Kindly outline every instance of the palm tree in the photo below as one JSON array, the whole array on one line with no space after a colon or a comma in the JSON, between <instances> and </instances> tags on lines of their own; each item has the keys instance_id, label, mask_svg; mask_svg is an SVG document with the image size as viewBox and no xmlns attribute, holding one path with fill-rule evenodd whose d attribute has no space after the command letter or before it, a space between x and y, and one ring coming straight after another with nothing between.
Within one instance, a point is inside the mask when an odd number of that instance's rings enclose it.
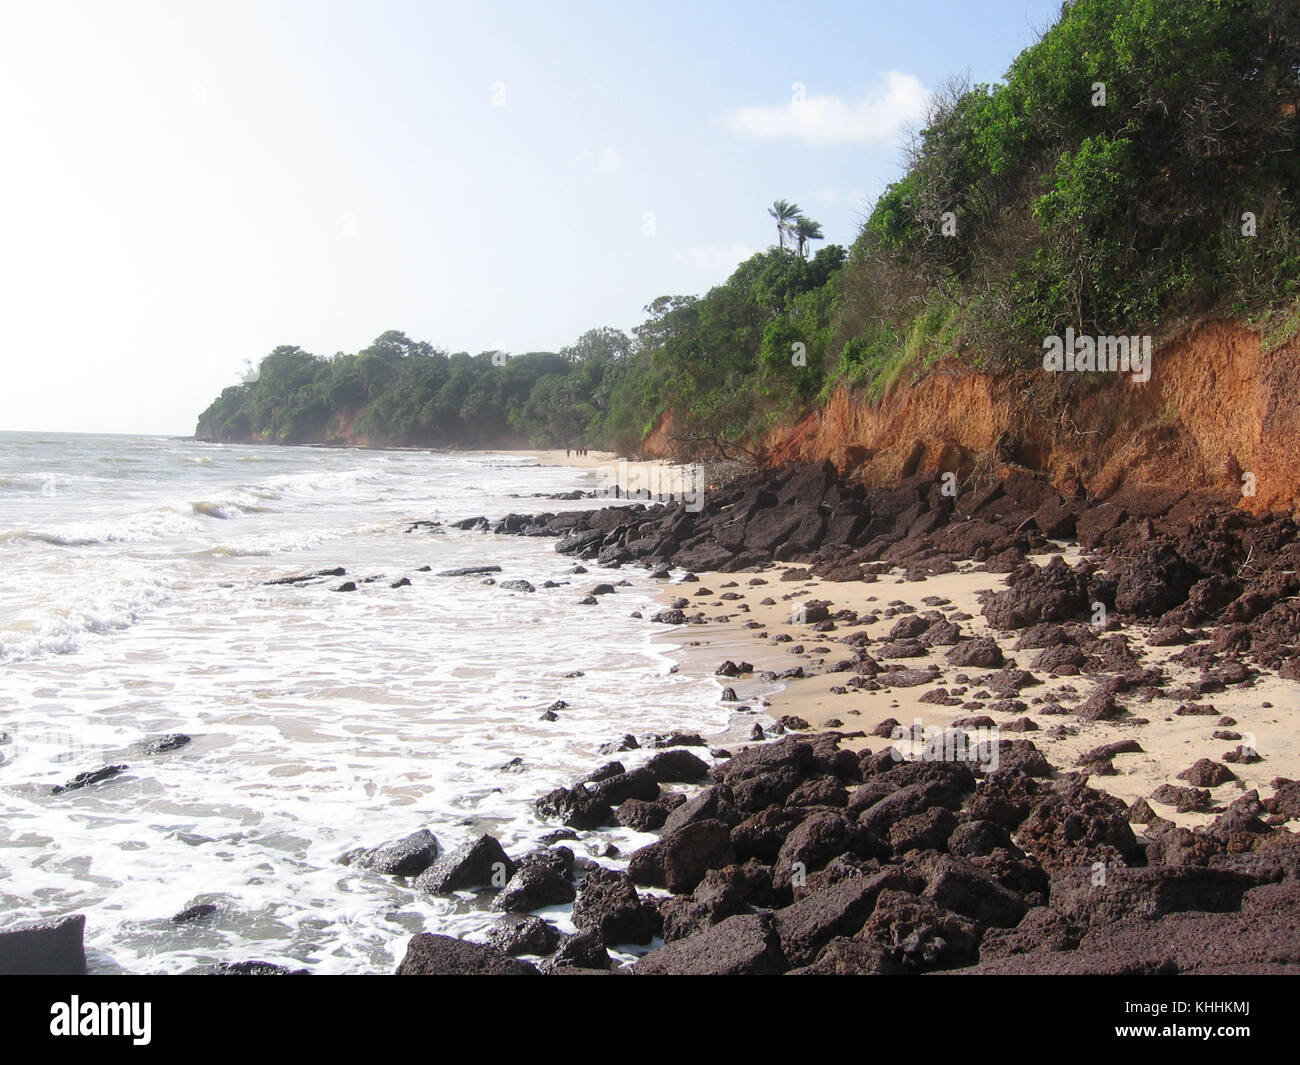
<instances>
[{"instance_id":1,"label":"palm tree","mask_svg":"<svg viewBox=\"0 0 1300 1065\"><path fill-rule=\"evenodd\" d=\"M785 249L785 239L791 227L791 223L800 215L799 207L782 199L774 202L773 206L769 209L769 215L777 221L780 248Z\"/></svg>"},{"instance_id":2,"label":"palm tree","mask_svg":"<svg viewBox=\"0 0 1300 1065\"><path fill-rule=\"evenodd\" d=\"M795 220L792 230L797 244L797 254L804 257L806 244L813 240L823 240L824 236L820 224L800 215Z\"/></svg>"}]
</instances>

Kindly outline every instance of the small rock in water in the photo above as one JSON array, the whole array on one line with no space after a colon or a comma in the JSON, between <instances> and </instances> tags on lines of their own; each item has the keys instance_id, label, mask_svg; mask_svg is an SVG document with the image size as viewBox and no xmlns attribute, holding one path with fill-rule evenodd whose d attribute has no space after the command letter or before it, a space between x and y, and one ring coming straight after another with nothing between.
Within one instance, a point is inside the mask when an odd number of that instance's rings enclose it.
<instances>
[{"instance_id":1,"label":"small rock in water","mask_svg":"<svg viewBox=\"0 0 1300 1065\"><path fill-rule=\"evenodd\" d=\"M640 744L636 737L631 734L625 734L620 741L606 743L601 745L599 749L599 753L604 754L611 754L639 748Z\"/></svg>"},{"instance_id":2,"label":"small rock in water","mask_svg":"<svg viewBox=\"0 0 1300 1065\"><path fill-rule=\"evenodd\" d=\"M389 875L416 876L429 867L439 855L439 845L435 836L428 829L421 829L403 838L374 848L365 848L349 852L340 859L342 863L357 868L369 869Z\"/></svg>"},{"instance_id":3,"label":"small rock in water","mask_svg":"<svg viewBox=\"0 0 1300 1065\"><path fill-rule=\"evenodd\" d=\"M335 588L334 591L339 592L352 592L357 589L357 585L351 581L347 581Z\"/></svg>"},{"instance_id":4,"label":"small rock in water","mask_svg":"<svg viewBox=\"0 0 1300 1065\"><path fill-rule=\"evenodd\" d=\"M178 749L190 743L192 737L179 733L152 738L146 741L140 746L145 754L160 754Z\"/></svg>"},{"instance_id":5,"label":"small rock in water","mask_svg":"<svg viewBox=\"0 0 1300 1065\"><path fill-rule=\"evenodd\" d=\"M172 923L185 923L201 919L217 912L217 906L212 904L204 903L192 906L174 915L170 919Z\"/></svg>"},{"instance_id":6,"label":"small rock in water","mask_svg":"<svg viewBox=\"0 0 1300 1065\"><path fill-rule=\"evenodd\" d=\"M561 828L547 832L540 837L542 842L549 845L565 841L575 841L579 839L579 835L575 830L567 828Z\"/></svg>"},{"instance_id":7,"label":"small rock in water","mask_svg":"<svg viewBox=\"0 0 1300 1065\"><path fill-rule=\"evenodd\" d=\"M292 970L286 967L258 960L251 960L238 962L221 962L210 968L196 970L197 973L212 975L307 975L309 970L303 969Z\"/></svg>"},{"instance_id":8,"label":"small rock in water","mask_svg":"<svg viewBox=\"0 0 1300 1065\"><path fill-rule=\"evenodd\" d=\"M487 565L483 566L462 567L438 572L436 575L442 577L451 577L477 575L500 572L502 568L498 565Z\"/></svg>"},{"instance_id":9,"label":"small rock in water","mask_svg":"<svg viewBox=\"0 0 1300 1065\"><path fill-rule=\"evenodd\" d=\"M529 581L522 579L513 579L500 582L499 587L505 590L516 591L531 593L537 590Z\"/></svg>"},{"instance_id":10,"label":"small rock in water","mask_svg":"<svg viewBox=\"0 0 1300 1065\"><path fill-rule=\"evenodd\" d=\"M127 770L128 766L123 764L102 767L96 770L79 773L66 785L54 785L51 790L51 794L60 794L67 791L76 790L114 777Z\"/></svg>"}]
</instances>

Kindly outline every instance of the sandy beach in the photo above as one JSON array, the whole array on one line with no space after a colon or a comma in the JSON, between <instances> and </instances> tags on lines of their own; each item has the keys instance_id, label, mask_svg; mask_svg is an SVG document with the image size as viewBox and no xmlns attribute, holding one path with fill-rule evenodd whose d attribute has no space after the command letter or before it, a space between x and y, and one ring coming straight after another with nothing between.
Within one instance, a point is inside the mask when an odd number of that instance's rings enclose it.
<instances>
[{"instance_id":1,"label":"sandy beach","mask_svg":"<svg viewBox=\"0 0 1300 1065\"><path fill-rule=\"evenodd\" d=\"M563 449L528 451L517 453L534 459L541 465L570 467L595 471L598 482L594 491L615 497L614 489L617 485L618 495L661 502L679 500L701 503L704 484L705 471L698 465L674 464L660 459L629 460L611 452L590 450L585 453L567 452Z\"/></svg>"},{"instance_id":2,"label":"sandy beach","mask_svg":"<svg viewBox=\"0 0 1300 1065\"><path fill-rule=\"evenodd\" d=\"M1300 745L1289 717L1296 709L1295 684L1272 675L1208 696L1198 704L1162 695L1131 700L1132 712L1109 720L1087 721L1069 714L1043 712L1053 703L1067 705L1092 693L1097 682L1087 675L1057 676L1035 669L1044 682L1013 696L1025 709L991 710L1001 697L982 688L992 669L955 666L944 659L949 646L933 646L925 655L894 661L913 669L938 668L935 681L907 686L888 686L887 675L877 675L881 690L844 690L851 673L829 671L854 650L840 641L854 632L871 637L863 650L875 654L899 617L935 610L960 626L963 636L996 638L1005 656L1005 667L1028 668L1037 650L1015 651L1016 633L998 633L981 614L980 592L1004 590L1004 577L967 562L955 572L907 582L898 570L871 583L780 578L796 566L779 564L758 574L701 572L698 583L674 583L664 589L664 604L683 597L692 601L687 613L703 608L707 620L662 636L681 645L682 669L712 673L723 661L752 663L754 672L717 680L766 715L763 727L788 714L804 719L812 728L867 733L844 740L846 748L882 750L892 741L875 733L885 721L944 730L960 719L983 715L993 718L1002 738L1031 739L1061 771L1075 769L1083 753L1118 741L1135 739L1142 750L1113 756L1114 775L1092 775L1088 783L1129 803L1146 798L1157 815L1186 827L1209 824L1219 810L1252 788L1268 795L1273 778L1300 776ZM1260 754L1259 762L1232 765L1236 778L1211 789L1213 806L1205 812L1177 812L1174 806L1149 797L1161 785L1188 786L1176 776L1201 758L1216 760L1243 743ZM1194 679L1198 671L1169 661L1182 648L1149 646L1150 626L1129 625L1123 629L1145 666L1161 666L1171 678L1171 689ZM834 631L816 631L799 617L800 605L824 601L832 615L847 608L862 616L858 623L837 622ZM959 705L939 705L925 698L938 687L961 699ZM776 681L760 676L764 671L779 672L801 666L805 677ZM1073 565L1081 555L1077 545L1055 551ZM1007 728L1024 717L1038 727L1030 732ZM1241 739L1215 738L1215 732L1239 733ZM1187 705L1198 705L1199 713L1176 713ZM1045 565L1051 554L1031 558ZM723 740L744 739L734 731Z\"/></svg>"}]
</instances>

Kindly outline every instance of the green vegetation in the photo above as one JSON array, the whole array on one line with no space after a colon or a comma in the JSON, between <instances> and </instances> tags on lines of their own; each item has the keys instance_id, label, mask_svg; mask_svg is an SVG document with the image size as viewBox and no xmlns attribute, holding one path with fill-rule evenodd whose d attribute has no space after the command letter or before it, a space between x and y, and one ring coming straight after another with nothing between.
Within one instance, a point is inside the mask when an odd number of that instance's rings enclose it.
<instances>
[{"instance_id":1,"label":"green vegetation","mask_svg":"<svg viewBox=\"0 0 1300 1065\"><path fill-rule=\"evenodd\" d=\"M951 85L940 94L908 154L906 174L883 193L850 250L832 244L806 257L821 228L784 199L771 205L779 240L703 296L662 296L630 337L613 329L594 330L563 351L509 357L449 355L390 332L358 354L318 360L296 348L278 348L263 362L259 382L227 390L200 418L198 435L219 439L330 440L350 424L374 443L476 446L511 442L634 450L668 412L680 452L755 448L765 430L806 413L842 384L878 400L898 380L948 356L986 367L1035 365L1045 336L1071 325L1081 334L1157 334L1200 317L1223 314L1255 320L1293 321L1300 284L1300 9L1293 0L1075 0L997 85Z\"/></svg>"}]
</instances>

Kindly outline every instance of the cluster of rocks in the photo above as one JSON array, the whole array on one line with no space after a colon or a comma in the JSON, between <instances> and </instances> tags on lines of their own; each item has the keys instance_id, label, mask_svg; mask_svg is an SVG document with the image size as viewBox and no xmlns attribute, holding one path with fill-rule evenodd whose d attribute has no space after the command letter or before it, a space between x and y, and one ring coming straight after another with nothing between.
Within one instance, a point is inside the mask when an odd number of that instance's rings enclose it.
<instances>
[{"instance_id":1,"label":"cluster of rocks","mask_svg":"<svg viewBox=\"0 0 1300 1065\"><path fill-rule=\"evenodd\" d=\"M645 829L663 825L668 809L687 800L682 793L664 791L662 784L696 782L708 775L710 764L686 748L703 744L697 735L686 734L663 737L651 736L636 745L657 750L643 765L629 770L620 762L607 763L570 788L560 788L537 800L537 810L565 825L547 835L548 845L513 859L494 836L483 834L443 853L434 834L425 829L380 847L355 849L339 858L346 865L410 879L413 888L439 895L468 890L482 895L487 906L503 914L488 932L488 944L469 944L445 937L423 934L414 938L399 973L507 972L537 971L531 964L512 960L515 955L547 955L546 970L607 968L612 964L606 947L628 943L648 944L662 927L654 906L640 898L625 876L608 871L589 858L577 856L563 841L578 839L578 830L618 823ZM533 911L570 904L577 934L565 935Z\"/></svg>"},{"instance_id":2,"label":"cluster of rocks","mask_svg":"<svg viewBox=\"0 0 1300 1065\"><path fill-rule=\"evenodd\" d=\"M1003 756L992 774L961 761L901 760L893 750L851 752L840 745L845 733L824 731L748 747L709 769L674 756L675 771L626 770L614 763L539 800L538 811L564 824L562 839L610 823L655 829L660 839L630 855L625 872L578 862L564 845L539 851L510 866L512 878L493 903L508 912L483 945L423 933L413 938L398 973L610 972L608 949L664 942L619 971L637 974L888 974L944 971L1030 973L1300 972L1300 838L1282 826L1300 815L1300 782L1277 780L1269 800L1246 792L1203 829L1189 830L1152 816L1138 838L1124 802L1088 786L1086 774L1056 771L1027 739L999 740ZM566 938L528 910L568 900L580 934ZM692 797L659 788L662 781L704 779ZM539 968L517 955L549 955ZM548 889L530 897L529 884L546 884Z\"/></svg>"},{"instance_id":3,"label":"cluster of rocks","mask_svg":"<svg viewBox=\"0 0 1300 1065\"><path fill-rule=\"evenodd\" d=\"M1124 487L1103 501L1060 492L1041 476L1020 469L986 486L946 494L943 478L917 473L891 489L867 489L840 476L829 462L753 471L708 494L698 512L681 503L627 506L534 515L511 514L494 523L478 516L455 524L460 527L559 539L556 550L612 567L635 561L650 566L734 572L786 561L805 565L810 575L833 581L873 580L897 567L913 580L952 570L969 559L990 572L1012 574L1016 595L1003 597L988 619L998 628L1089 617L1100 603L1109 614L1156 620L1157 642L1182 643L1187 627L1213 625L1214 650L1248 651L1283 676L1300 680L1300 548L1295 521L1285 514L1252 515L1220 497L1149 486ZM1026 555L1050 550L1050 540L1073 540L1106 559L1063 572L1026 565Z\"/></svg>"},{"instance_id":4,"label":"cluster of rocks","mask_svg":"<svg viewBox=\"0 0 1300 1065\"><path fill-rule=\"evenodd\" d=\"M75 791L113 779L126 772L130 767L126 764L109 764L93 770L80 772L65 784L52 786L50 790L51 794L58 795L71 791ZM133 749L141 755L154 756L168 753L179 749L191 743L191 737L182 733L173 733L150 738L134 744Z\"/></svg>"},{"instance_id":5,"label":"cluster of rocks","mask_svg":"<svg viewBox=\"0 0 1300 1065\"><path fill-rule=\"evenodd\" d=\"M659 841L631 855L625 872L599 871L592 896L620 899L619 920L586 932L609 946L665 941L626 969L635 973L895 973L932 971L1038 973L1300 972L1300 838L1283 826L1300 815L1300 784L1278 777L1266 799L1253 789L1217 805L1210 791L1236 778L1229 765L1259 760L1244 744L1193 764L1150 796L1177 809L1218 815L1202 828L1186 829L1158 816L1144 799L1130 805L1088 786L1089 776L1113 775L1115 757L1143 751L1131 736L1084 751L1070 771L1057 770L1028 739L999 739L995 771L940 758L901 763L893 751L852 753L830 732L751 747L713 769L705 787L689 799L620 766L542 798L538 811L578 833L614 823L660 833ZM1037 710L1093 721L1144 724L1128 704L1164 696L1183 701L1175 713L1215 717L1215 739L1243 739L1205 698L1234 685L1250 686L1263 669L1300 680L1300 555L1294 520L1284 515L1252 516L1224 500L1141 486L1098 500L1063 494L1028 471L949 497L941 480L920 474L885 492L848 483L825 464L753 472L712 493L699 513L680 504L470 520L461 527L558 538L557 550L613 568L628 563L727 572L760 570L775 561L800 564L782 577L871 582L900 567L910 581L949 571L968 560L1006 576L1005 590L986 594L980 607L992 630L1010 634L1025 666L1005 656L997 640L963 634L959 615L905 608L883 639L860 630L834 638L837 625L877 623L894 610L859 618L819 600L802 603L805 624L848 647L842 660L824 646L809 667L848 674L839 691L940 683L939 665L914 670L888 660L922 657L942 646L947 664L986 675L959 673L921 701L1017 715L1029 708L1018 696L1047 677L1090 676L1090 692L1059 685ZM1177 687L1121 629L1137 618L1150 624L1149 646L1181 648L1167 660L1197 675ZM1026 559L1059 539L1076 539L1087 555L1072 566L1058 556L1041 566ZM656 618L675 623L705 620L682 597ZM1039 730L1032 717L1001 724L1004 735ZM418 937L424 972L440 937ZM967 729L995 723L980 714L954 723ZM726 662L718 675L735 676L753 667ZM587 967L550 959L547 971ZM793 720L754 739L807 725Z\"/></svg>"}]
</instances>

